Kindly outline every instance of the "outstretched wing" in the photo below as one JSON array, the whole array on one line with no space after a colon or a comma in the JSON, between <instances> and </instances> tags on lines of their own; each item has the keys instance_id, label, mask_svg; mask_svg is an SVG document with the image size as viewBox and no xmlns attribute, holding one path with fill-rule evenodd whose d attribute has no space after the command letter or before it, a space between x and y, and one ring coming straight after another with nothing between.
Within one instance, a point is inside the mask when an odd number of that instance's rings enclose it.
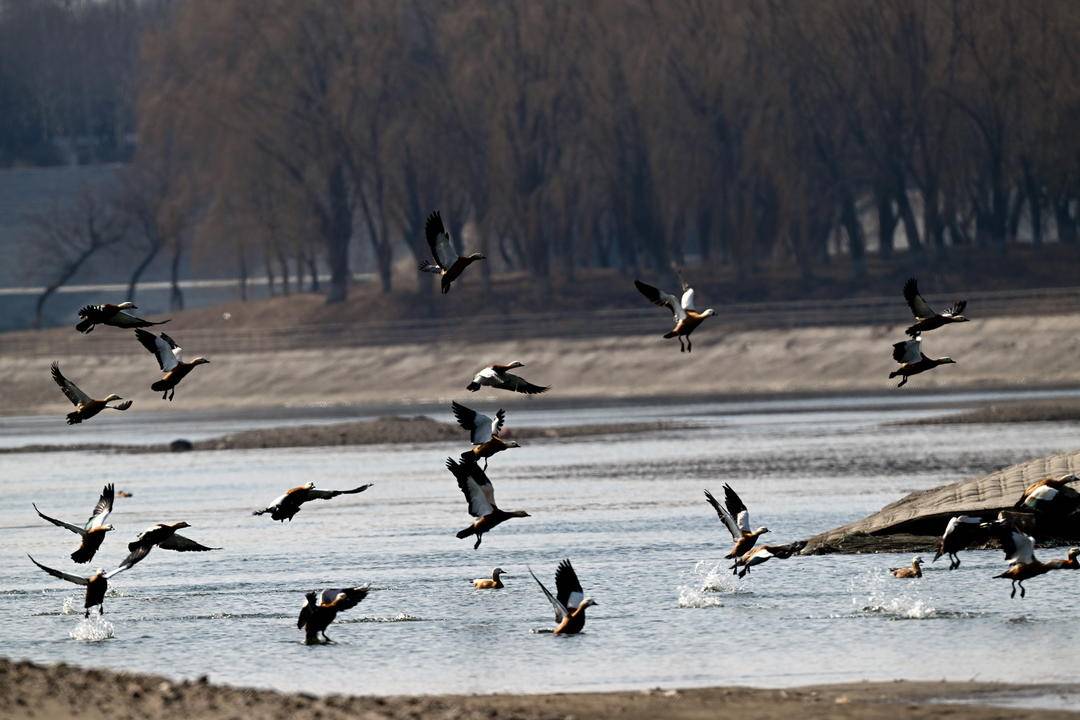
<instances>
[{"instance_id":1,"label":"outstretched wing","mask_svg":"<svg viewBox=\"0 0 1080 720\"><path fill-rule=\"evenodd\" d=\"M65 528L74 533L81 535L85 534L85 529L77 526L46 515L39 510L33 502L32 504L38 515L43 519L59 527Z\"/></svg>"},{"instance_id":2,"label":"outstretched wing","mask_svg":"<svg viewBox=\"0 0 1080 720\"><path fill-rule=\"evenodd\" d=\"M374 483L370 483L348 490L327 490L311 489L306 492L306 499L330 499L345 494L355 494L360 493L371 487Z\"/></svg>"},{"instance_id":3,"label":"outstretched wing","mask_svg":"<svg viewBox=\"0 0 1080 720\"><path fill-rule=\"evenodd\" d=\"M539 394L548 390L550 386L540 386L527 381L523 378L517 375L510 373L503 373L502 376L506 381L508 389L523 394Z\"/></svg>"},{"instance_id":4,"label":"outstretched wing","mask_svg":"<svg viewBox=\"0 0 1080 720\"><path fill-rule=\"evenodd\" d=\"M734 518L730 514L715 498L707 488L704 493L707 500L712 506L732 536L733 540L737 540L741 538L742 534L740 529Z\"/></svg>"},{"instance_id":5,"label":"outstretched wing","mask_svg":"<svg viewBox=\"0 0 1080 720\"><path fill-rule=\"evenodd\" d=\"M121 562L119 567L126 569L131 568L145 558L150 552L155 545L149 544L140 545L135 543L129 543L129 555Z\"/></svg>"},{"instance_id":6,"label":"outstretched wing","mask_svg":"<svg viewBox=\"0 0 1080 720\"><path fill-rule=\"evenodd\" d=\"M736 519L737 525L742 532L750 532L750 524L748 510L735 491L726 482L723 487L725 492L725 506L730 516Z\"/></svg>"},{"instance_id":7,"label":"outstretched wing","mask_svg":"<svg viewBox=\"0 0 1080 720\"><path fill-rule=\"evenodd\" d=\"M537 583L553 607L555 612L555 619L557 623L562 621L569 613L565 605L547 589L531 569L532 568L527 566L530 574Z\"/></svg>"},{"instance_id":8,"label":"outstretched wing","mask_svg":"<svg viewBox=\"0 0 1080 720\"><path fill-rule=\"evenodd\" d=\"M88 530L92 528L103 526L112 510L114 501L114 485L110 483L105 485L101 494L95 506L92 514L85 524L84 528Z\"/></svg>"},{"instance_id":9,"label":"outstretched wing","mask_svg":"<svg viewBox=\"0 0 1080 720\"><path fill-rule=\"evenodd\" d=\"M585 597L576 573L568 559L563 559L556 570L556 594L559 601L565 608L570 609L577 608Z\"/></svg>"},{"instance_id":10,"label":"outstretched wing","mask_svg":"<svg viewBox=\"0 0 1080 720\"><path fill-rule=\"evenodd\" d=\"M159 336L141 329L135 329L135 334L140 343L155 356L159 364L159 368L164 372L174 369L177 365L180 357L181 350L171 338L163 333Z\"/></svg>"},{"instance_id":11,"label":"outstretched wing","mask_svg":"<svg viewBox=\"0 0 1080 720\"><path fill-rule=\"evenodd\" d=\"M944 316L953 317L962 314L966 306L966 300L962 300L955 303L941 314Z\"/></svg>"},{"instance_id":12,"label":"outstretched wing","mask_svg":"<svg viewBox=\"0 0 1080 720\"><path fill-rule=\"evenodd\" d=\"M302 630L307 623L314 609L314 605L308 597L305 597L305 600L298 617L297 628Z\"/></svg>"},{"instance_id":13,"label":"outstretched wing","mask_svg":"<svg viewBox=\"0 0 1080 720\"><path fill-rule=\"evenodd\" d=\"M369 591L369 587L365 586L361 587L324 589L320 594L319 604L325 606L332 605L335 609L340 611L351 609L365 599Z\"/></svg>"},{"instance_id":14,"label":"outstretched wing","mask_svg":"<svg viewBox=\"0 0 1080 720\"><path fill-rule=\"evenodd\" d=\"M893 346L893 359L900 364L907 364L917 362L921 357L921 335L916 335L912 339L895 343Z\"/></svg>"},{"instance_id":15,"label":"outstretched wing","mask_svg":"<svg viewBox=\"0 0 1080 720\"><path fill-rule=\"evenodd\" d=\"M494 424L491 418L454 401L452 405L452 411L459 424L462 428L470 431L470 439L472 443L477 444L487 442L495 433Z\"/></svg>"},{"instance_id":16,"label":"outstretched wing","mask_svg":"<svg viewBox=\"0 0 1080 720\"><path fill-rule=\"evenodd\" d=\"M47 573L57 578L76 584L85 586L89 584L89 579L67 573L45 566L38 562L28 554L29 559L36 565Z\"/></svg>"},{"instance_id":17,"label":"outstretched wing","mask_svg":"<svg viewBox=\"0 0 1080 720\"><path fill-rule=\"evenodd\" d=\"M496 509L492 486L486 475L475 462L461 463L451 458L447 458L446 465L455 477L468 503L470 515L474 517L484 517L490 514Z\"/></svg>"},{"instance_id":18,"label":"outstretched wing","mask_svg":"<svg viewBox=\"0 0 1080 720\"><path fill-rule=\"evenodd\" d=\"M436 210L427 218L425 225L425 233L428 244L435 261L442 270L448 270L458 259L458 254L454 248L449 234L446 230L442 220L440 212Z\"/></svg>"},{"instance_id":19,"label":"outstretched wing","mask_svg":"<svg viewBox=\"0 0 1080 720\"><path fill-rule=\"evenodd\" d=\"M903 293L906 301L914 316L917 320L936 316L937 314L928 304L919 293L916 278L909 278L904 286Z\"/></svg>"},{"instance_id":20,"label":"outstretched wing","mask_svg":"<svg viewBox=\"0 0 1080 720\"><path fill-rule=\"evenodd\" d=\"M662 291L655 287L635 279L635 286L649 301L658 306L668 308L673 314L674 318L678 321L686 318L686 313L684 308L679 299L675 295Z\"/></svg>"},{"instance_id":21,"label":"outstretched wing","mask_svg":"<svg viewBox=\"0 0 1080 720\"><path fill-rule=\"evenodd\" d=\"M90 398L73 383L64 376L61 372L57 362L53 362L51 366L51 373L54 380L68 399L76 406L80 404L89 402Z\"/></svg>"},{"instance_id":22,"label":"outstretched wing","mask_svg":"<svg viewBox=\"0 0 1080 720\"><path fill-rule=\"evenodd\" d=\"M199 552L215 550L219 550L222 548L209 547L175 533L158 544L160 548L181 552L190 552L194 551Z\"/></svg>"}]
</instances>

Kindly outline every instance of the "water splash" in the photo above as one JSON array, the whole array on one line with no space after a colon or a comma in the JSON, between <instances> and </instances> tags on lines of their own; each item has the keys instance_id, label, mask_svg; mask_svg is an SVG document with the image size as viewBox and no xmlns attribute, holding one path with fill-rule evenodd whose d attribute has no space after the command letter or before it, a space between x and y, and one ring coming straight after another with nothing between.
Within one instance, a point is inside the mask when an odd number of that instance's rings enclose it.
<instances>
[{"instance_id":1,"label":"water splash","mask_svg":"<svg viewBox=\"0 0 1080 720\"><path fill-rule=\"evenodd\" d=\"M739 586L735 576L731 575L725 561L714 563L699 561L690 574L691 583L678 586L678 608L702 608L723 606L722 598L716 596L720 594L729 595L745 592Z\"/></svg>"},{"instance_id":2,"label":"water splash","mask_svg":"<svg viewBox=\"0 0 1080 720\"><path fill-rule=\"evenodd\" d=\"M76 606L77 598L69 596L64 599L61 611L61 615L70 615L83 612L83 608Z\"/></svg>"},{"instance_id":3,"label":"water splash","mask_svg":"<svg viewBox=\"0 0 1080 720\"><path fill-rule=\"evenodd\" d=\"M338 623L390 623L403 622L413 622L422 621L423 618L402 612L394 616L377 616L343 619L339 617L337 620Z\"/></svg>"},{"instance_id":4,"label":"water splash","mask_svg":"<svg viewBox=\"0 0 1080 720\"><path fill-rule=\"evenodd\" d=\"M936 618L940 616L933 603L933 597L923 591L919 580L899 581L877 570L869 570L851 580L850 589L853 594L852 603L858 612L881 615L895 619L927 619Z\"/></svg>"},{"instance_id":5,"label":"water splash","mask_svg":"<svg viewBox=\"0 0 1080 720\"><path fill-rule=\"evenodd\" d=\"M114 637L114 628L113 624L105 620L101 616L92 614L90 618L85 618L68 634L72 639L87 642L97 642L109 639Z\"/></svg>"}]
</instances>

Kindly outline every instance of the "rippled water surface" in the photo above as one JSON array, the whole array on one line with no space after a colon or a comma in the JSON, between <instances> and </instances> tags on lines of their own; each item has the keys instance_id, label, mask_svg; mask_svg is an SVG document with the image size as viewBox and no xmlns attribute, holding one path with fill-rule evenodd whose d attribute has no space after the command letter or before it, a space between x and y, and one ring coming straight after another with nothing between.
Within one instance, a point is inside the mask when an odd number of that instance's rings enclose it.
<instances>
[{"instance_id":1,"label":"rippled water surface","mask_svg":"<svg viewBox=\"0 0 1080 720\"><path fill-rule=\"evenodd\" d=\"M736 581L721 559L730 544L701 491L730 481L750 507L754 523L770 527L770 542L789 542L858 518L909 492L1079 445L1077 424L971 425L899 428L888 423L931 413L924 409L890 409L862 399L805 403L651 406L586 411L533 409L510 414L521 424L559 424L661 417L697 422L700 429L530 444L495 457L489 470L501 506L532 513L490 532L478 551L453 533L468 523L464 502L442 461L462 448L443 444L134 455L67 453L0 455L0 561L5 569L0 610L0 653L8 657L164 673L182 678L208 674L213 681L320 692L399 693L572 690L731 684L778 685L888 678L1080 682L1080 573L1058 572L1030 581L1027 599L1009 599L1007 582L990 578L1005 568L998 552L966 552L962 569L951 573L939 562L919 581L895 581L886 569L910 561L910 555L826 556L773 561ZM48 514L81 523L105 481L134 494L117 500L110 534L94 563L111 568L125 556L125 543L151 522L186 520L188 537L226 549L202 555L159 551L113 580L103 620L83 621L81 589L55 580L31 565L25 554L69 572L85 572L66 558L77 538L36 518L31 501ZM547 582L560 558L570 556L588 593L597 599L584 634L564 639L533 631L552 626L550 607L525 570L528 564ZM294 623L306 589L366 583L376 590L360 605L327 630L336 645L307 647ZM306 505L290 525L249 514L286 488L309 480L329 488L376 482L367 493ZM35 442L61 442L65 429L8 419L3 428ZM503 591L474 592L468 580L487 575L496 564L510 572ZM131 432L169 439L175 420L143 418ZM267 422L216 419L230 430ZM114 432L113 442L136 441Z\"/></svg>"}]
</instances>

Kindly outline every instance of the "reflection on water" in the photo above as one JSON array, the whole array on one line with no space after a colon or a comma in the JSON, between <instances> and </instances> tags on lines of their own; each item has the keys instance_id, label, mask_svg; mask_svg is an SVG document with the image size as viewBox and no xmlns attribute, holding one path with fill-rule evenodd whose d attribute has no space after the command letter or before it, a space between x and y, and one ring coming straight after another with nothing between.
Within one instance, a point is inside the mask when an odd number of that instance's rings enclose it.
<instances>
[{"instance_id":1,"label":"reflection on water","mask_svg":"<svg viewBox=\"0 0 1080 720\"><path fill-rule=\"evenodd\" d=\"M957 572L927 564L922 580L895 580L886 569L908 563L910 555L823 556L770 561L739 581L723 559L731 541L701 494L730 481L748 504L754 524L767 524L770 544L791 541L860 517L907 493L1044 454L1076 449L1077 424L890 428L882 423L925 414L926 410L880 410L862 402L846 406L725 413L698 406L622 408L608 412L608 419L677 416L703 424L698 430L529 444L490 462L500 504L532 513L490 532L477 552L453 534L468 521L461 494L441 463L458 445L383 446L122 456L84 453L4 456L0 502L0 562L5 568L0 634L7 657L148 671L226 682L322 692L377 693L576 690L731 684L784 685L891 677L1074 682L1080 679L1080 611L1071 601L1080 587L1080 573L1053 573L1029 582L1028 598L1010 600L999 551L968 552ZM82 589L45 576L24 555L79 575L120 562L133 535L153 522L189 521L188 536L225 550L201 555L159 551L112 581L106 619L81 617ZM547 582L562 557L571 557L587 593L596 598L584 635L567 639L533 631L554 626L550 606L525 571L528 564ZM133 494L117 500L110 533L92 566L73 566L68 559L75 537L36 518L32 500L46 513L76 522L85 516L105 481ZM305 590L368 583L375 589L328 630L335 645L308 648L294 625ZM310 480L329 488L376 482L365 494L305 505L292 523L278 524L249 514L288 487ZM544 424L603 421L597 411L533 410ZM499 565L509 573L504 591L475 591L469 583ZM498 657L498 673L476 671L476 656Z\"/></svg>"}]
</instances>

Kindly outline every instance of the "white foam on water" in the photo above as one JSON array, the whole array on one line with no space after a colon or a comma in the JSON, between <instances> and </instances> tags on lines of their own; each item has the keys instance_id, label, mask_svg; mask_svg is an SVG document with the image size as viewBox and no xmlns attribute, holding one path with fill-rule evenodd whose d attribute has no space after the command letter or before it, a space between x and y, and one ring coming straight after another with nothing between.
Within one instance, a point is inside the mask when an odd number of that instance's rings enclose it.
<instances>
[{"instance_id":1,"label":"white foam on water","mask_svg":"<svg viewBox=\"0 0 1080 720\"><path fill-rule=\"evenodd\" d=\"M851 580L852 603L857 612L882 615L898 619L927 619L939 617L939 613L935 607L933 597L923 591L921 579L899 580L878 570L869 570Z\"/></svg>"},{"instance_id":2,"label":"white foam on water","mask_svg":"<svg viewBox=\"0 0 1080 720\"><path fill-rule=\"evenodd\" d=\"M69 615L83 612L83 608L76 606L77 598L69 596L64 599L61 611L61 614L65 615Z\"/></svg>"},{"instance_id":3,"label":"white foam on water","mask_svg":"<svg viewBox=\"0 0 1080 720\"><path fill-rule=\"evenodd\" d=\"M114 625L98 615L92 614L90 618L84 618L69 634L72 639L87 642L96 642L106 640L114 637Z\"/></svg>"},{"instance_id":4,"label":"white foam on water","mask_svg":"<svg viewBox=\"0 0 1080 720\"><path fill-rule=\"evenodd\" d=\"M730 595L742 592L735 576L731 574L725 560L715 564L707 561L698 561L690 575L691 583L678 586L678 608L702 608L723 606L723 599L716 595Z\"/></svg>"}]
</instances>

